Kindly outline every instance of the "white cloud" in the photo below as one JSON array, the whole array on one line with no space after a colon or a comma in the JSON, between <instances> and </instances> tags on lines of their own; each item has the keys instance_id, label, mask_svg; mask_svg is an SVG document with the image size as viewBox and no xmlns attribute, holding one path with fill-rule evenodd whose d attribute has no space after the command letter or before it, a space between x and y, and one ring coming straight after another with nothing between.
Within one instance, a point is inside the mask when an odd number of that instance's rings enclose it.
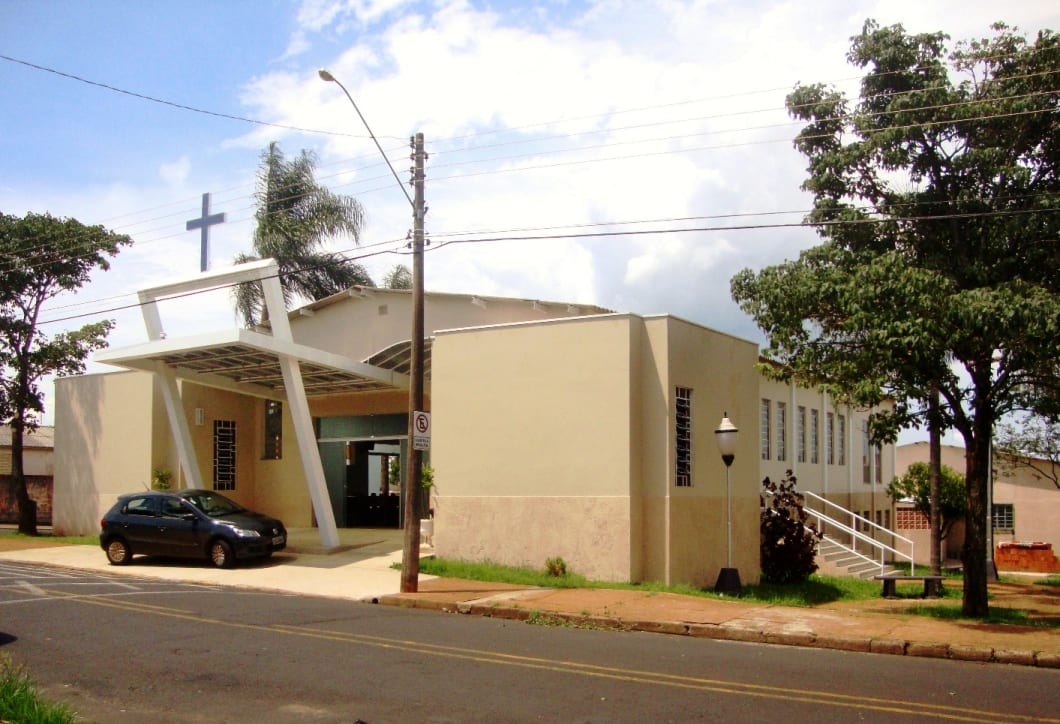
<instances>
[{"instance_id":1,"label":"white cloud","mask_svg":"<svg viewBox=\"0 0 1060 724\"><path fill-rule=\"evenodd\" d=\"M187 155L183 155L177 160L171 163L163 164L159 169L159 175L167 184L174 185L182 185L187 179L191 170L191 163L190 159Z\"/></svg>"}]
</instances>

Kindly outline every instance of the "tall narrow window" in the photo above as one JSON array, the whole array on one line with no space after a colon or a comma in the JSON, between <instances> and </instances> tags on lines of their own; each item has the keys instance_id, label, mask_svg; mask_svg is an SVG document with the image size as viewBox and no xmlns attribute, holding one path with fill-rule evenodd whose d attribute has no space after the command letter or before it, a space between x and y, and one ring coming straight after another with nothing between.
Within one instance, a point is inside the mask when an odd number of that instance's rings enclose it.
<instances>
[{"instance_id":1,"label":"tall narrow window","mask_svg":"<svg viewBox=\"0 0 1060 724\"><path fill-rule=\"evenodd\" d=\"M820 433L819 414L819 410L815 409L810 409L810 460L811 464L819 464L819 437Z\"/></svg>"},{"instance_id":2,"label":"tall narrow window","mask_svg":"<svg viewBox=\"0 0 1060 724\"><path fill-rule=\"evenodd\" d=\"M835 421L833 412L826 412L825 446L826 452L825 456L827 464L831 465L835 464L834 454L835 448Z\"/></svg>"},{"instance_id":3,"label":"tall narrow window","mask_svg":"<svg viewBox=\"0 0 1060 724\"><path fill-rule=\"evenodd\" d=\"M688 388L676 387L675 443L675 458L676 462L675 477L675 485L681 487L690 487L692 460L691 450L692 440L691 432L692 420L692 390Z\"/></svg>"},{"instance_id":4,"label":"tall narrow window","mask_svg":"<svg viewBox=\"0 0 1060 724\"><path fill-rule=\"evenodd\" d=\"M837 416L838 425L837 434L837 461L838 465L846 465L846 417L841 414Z\"/></svg>"},{"instance_id":5,"label":"tall narrow window","mask_svg":"<svg viewBox=\"0 0 1060 724\"><path fill-rule=\"evenodd\" d=\"M796 423L797 453L797 461L801 463L806 463L807 438L806 431L806 406L798 406Z\"/></svg>"},{"instance_id":6,"label":"tall narrow window","mask_svg":"<svg viewBox=\"0 0 1060 724\"><path fill-rule=\"evenodd\" d=\"M214 420L214 429L213 486L215 490L225 490L230 491L236 489L236 422L231 420Z\"/></svg>"},{"instance_id":7,"label":"tall narrow window","mask_svg":"<svg viewBox=\"0 0 1060 724\"><path fill-rule=\"evenodd\" d=\"M776 413L776 459L779 461L786 461L786 441L787 431L786 408L786 403L778 401Z\"/></svg>"},{"instance_id":8,"label":"tall narrow window","mask_svg":"<svg viewBox=\"0 0 1060 724\"><path fill-rule=\"evenodd\" d=\"M874 480L876 484L882 484L882 446L878 444L874 446L874 470L875 468Z\"/></svg>"},{"instance_id":9,"label":"tall narrow window","mask_svg":"<svg viewBox=\"0 0 1060 724\"><path fill-rule=\"evenodd\" d=\"M278 401L266 400L264 404L264 424L263 459L282 459L282 403Z\"/></svg>"},{"instance_id":10,"label":"tall narrow window","mask_svg":"<svg viewBox=\"0 0 1060 724\"><path fill-rule=\"evenodd\" d=\"M770 400L762 398L760 410L760 454L762 460L770 460L770 447L771 443L770 434L770 417L771 407Z\"/></svg>"},{"instance_id":11,"label":"tall narrow window","mask_svg":"<svg viewBox=\"0 0 1060 724\"><path fill-rule=\"evenodd\" d=\"M861 426L862 450L863 483L868 484L872 483L871 474L870 443L869 438L868 425L868 421L862 421Z\"/></svg>"}]
</instances>

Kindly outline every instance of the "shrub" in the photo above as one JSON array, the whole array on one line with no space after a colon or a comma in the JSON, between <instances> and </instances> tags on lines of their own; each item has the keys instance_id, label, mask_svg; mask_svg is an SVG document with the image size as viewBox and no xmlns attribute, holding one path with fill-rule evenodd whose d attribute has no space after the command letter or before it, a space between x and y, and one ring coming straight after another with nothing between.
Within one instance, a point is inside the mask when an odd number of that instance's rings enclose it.
<instances>
[{"instance_id":1,"label":"shrub","mask_svg":"<svg viewBox=\"0 0 1060 724\"><path fill-rule=\"evenodd\" d=\"M554 557L546 560L546 570L548 574L553 577L564 577L567 573L566 563L562 557Z\"/></svg>"},{"instance_id":2,"label":"shrub","mask_svg":"<svg viewBox=\"0 0 1060 724\"><path fill-rule=\"evenodd\" d=\"M762 510L760 525L760 550L763 581L771 583L801 583L818 569L815 561L819 539L823 536L813 525L807 523L808 516L803 507L803 499L796 489L796 479L789 469L783 479L775 483L767 477L763 480L766 502Z\"/></svg>"}]
</instances>

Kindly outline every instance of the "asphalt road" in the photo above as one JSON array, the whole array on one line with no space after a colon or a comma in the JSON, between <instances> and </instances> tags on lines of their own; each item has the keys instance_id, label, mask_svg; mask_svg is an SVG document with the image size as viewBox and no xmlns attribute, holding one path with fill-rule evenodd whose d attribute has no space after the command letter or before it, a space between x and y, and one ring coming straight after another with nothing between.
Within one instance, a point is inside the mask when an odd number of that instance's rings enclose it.
<instances>
[{"instance_id":1,"label":"asphalt road","mask_svg":"<svg viewBox=\"0 0 1060 724\"><path fill-rule=\"evenodd\" d=\"M23 665L46 697L71 704L89 722L332 722L713 721L891 721L941 719L952 721L1060 721L1060 682L1056 670L736 643L653 634L569 629L325 599L103 575L0 562L0 653Z\"/></svg>"}]
</instances>

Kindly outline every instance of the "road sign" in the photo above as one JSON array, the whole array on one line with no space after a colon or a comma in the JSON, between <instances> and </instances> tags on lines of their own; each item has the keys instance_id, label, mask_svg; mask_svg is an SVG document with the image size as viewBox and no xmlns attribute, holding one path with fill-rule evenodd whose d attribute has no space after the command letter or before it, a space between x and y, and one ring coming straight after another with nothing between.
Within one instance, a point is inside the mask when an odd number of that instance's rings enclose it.
<instances>
[{"instance_id":1,"label":"road sign","mask_svg":"<svg viewBox=\"0 0 1060 724\"><path fill-rule=\"evenodd\" d=\"M429 412L415 411L413 414L413 449L418 450L427 450L430 448L431 426L431 417Z\"/></svg>"}]
</instances>

